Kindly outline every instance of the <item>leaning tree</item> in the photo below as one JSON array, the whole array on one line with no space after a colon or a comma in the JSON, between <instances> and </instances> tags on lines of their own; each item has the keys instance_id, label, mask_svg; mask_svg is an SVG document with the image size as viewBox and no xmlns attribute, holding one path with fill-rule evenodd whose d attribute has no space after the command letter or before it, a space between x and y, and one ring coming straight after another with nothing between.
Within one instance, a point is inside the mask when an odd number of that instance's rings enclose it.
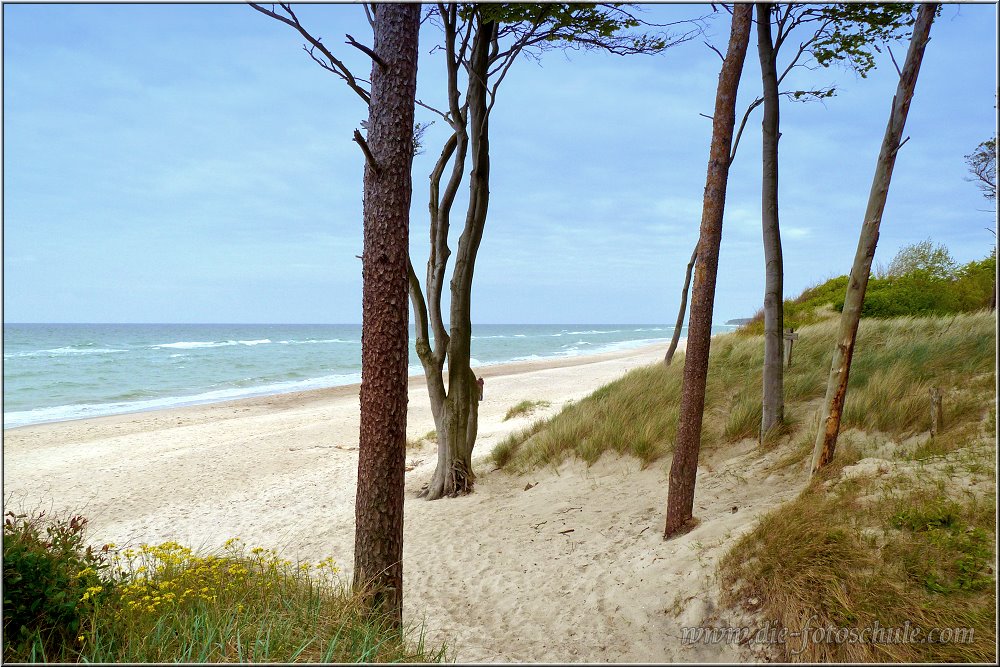
<instances>
[{"instance_id":1,"label":"leaning tree","mask_svg":"<svg viewBox=\"0 0 1000 667\"><path fill-rule=\"evenodd\" d=\"M902 4L843 4L823 5L756 3L758 57L760 64L762 94L747 106L737 129L730 156L734 160L748 120L757 108L763 108L762 133L762 233L765 267L765 285L762 311L764 322L764 359L762 375L762 413L760 438L783 420L783 259L778 210L778 145L781 135L779 106L782 98L802 102L827 99L836 93L835 85L801 89L781 89L790 73L812 62L825 67L840 63L864 78L876 65L874 53L880 51L880 44L905 37L905 31L913 22L911 5ZM684 315L691 272L698 255L696 247L687 268L674 335L665 360L668 366L677 346ZM790 56L779 64L781 49L799 34L802 38L790 51Z\"/></svg>"},{"instance_id":2,"label":"leaning tree","mask_svg":"<svg viewBox=\"0 0 1000 667\"><path fill-rule=\"evenodd\" d=\"M896 157L904 141L902 135L934 16L939 4L922 4L919 9L906 59L898 82L874 175L854 261L851 270L838 330L824 402L821 409L820 418L810 469L812 475L832 461L839 433L842 412L846 398L849 375L864 299Z\"/></svg>"},{"instance_id":3,"label":"leaning tree","mask_svg":"<svg viewBox=\"0 0 1000 667\"><path fill-rule=\"evenodd\" d=\"M783 257L779 226L778 185L779 168L778 145L781 136L779 106L782 96L801 101L827 98L835 94L835 87L781 92L780 87L786 76L808 55L825 68L836 63L844 64L864 78L875 65L874 52L880 51L879 44L901 37L906 28L913 24L912 7L906 4L837 4L821 6L758 2L756 6L758 49L763 94L762 145L762 232L765 266L765 286L763 304L764 328L764 356L762 376L762 412L760 438L783 421ZM780 73L778 69L779 52L792 34L804 35Z\"/></svg>"},{"instance_id":4,"label":"leaning tree","mask_svg":"<svg viewBox=\"0 0 1000 667\"><path fill-rule=\"evenodd\" d=\"M691 523L706 390L714 298L734 127L736 98L749 40L753 5L745 4L734 7L728 49L720 72L713 118L713 126L694 281L692 290L690 326L684 366L676 443L669 475L668 498L664 537L669 538Z\"/></svg>"}]
</instances>

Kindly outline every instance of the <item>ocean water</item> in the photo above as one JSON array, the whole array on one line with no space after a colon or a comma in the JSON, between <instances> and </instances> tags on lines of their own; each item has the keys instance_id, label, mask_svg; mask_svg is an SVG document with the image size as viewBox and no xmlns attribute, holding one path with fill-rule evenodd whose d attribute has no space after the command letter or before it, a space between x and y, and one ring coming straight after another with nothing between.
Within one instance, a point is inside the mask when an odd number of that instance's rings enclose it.
<instances>
[{"instance_id":1,"label":"ocean water","mask_svg":"<svg viewBox=\"0 0 1000 667\"><path fill-rule=\"evenodd\" d=\"M3 428L46 422L58 421L350 384L360 382L361 325L315 325L127 324L3 324ZM673 327L662 325L587 325L475 325L472 343L473 367L515 361L577 356L638 347L654 343L668 343ZM411 338L410 374L422 373ZM732 331L732 325L714 326L716 332Z\"/></svg>"}]
</instances>

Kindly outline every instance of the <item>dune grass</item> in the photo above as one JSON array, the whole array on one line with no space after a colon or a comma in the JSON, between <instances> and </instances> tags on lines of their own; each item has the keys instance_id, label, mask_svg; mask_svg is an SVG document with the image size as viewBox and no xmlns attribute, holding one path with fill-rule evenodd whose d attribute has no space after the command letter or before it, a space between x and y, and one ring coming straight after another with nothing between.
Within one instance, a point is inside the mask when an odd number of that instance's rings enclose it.
<instances>
[{"instance_id":1,"label":"dune grass","mask_svg":"<svg viewBox=\"0 0 1000 667\"><path fill-rule=\"evenodd\" d=\"M548 401L542 400L523 400L509 409L504 416L503 421L507 421L515 417L527 415L540 408L548 407L552 404Z\"/></svg>"},{"instance_id":2,"label":"dune grass","mask_svg":"<svg viewBox=\"0 0 1000 667\"><path fill-rule=\"evenodd\" d=\"M969 422L978 422L990 408L994 381L995 321L992 314L983 312L945 317L866 319L861 322L843 418L843 429L878 431L897 441L930 429L929 388L934 385L945 391L945 429L956 429ZM496 446L493 459L497 466L517 472L560 462L570 455L592 464L605 452L633 455L646 466L672 451L676 430L683 369L682 355L669 368L659 364L635 370L566 408L549 420L512 434ZM731 334L713 338L707 385L702 447L706 452L744 438L756 438L759 432L763 337ZM785 369L786 423L773 436L810 441L817 401L825 394L837 324L833 318L803 327L794 348L793 365Z\"/></svg>"},{"instance_id":3,"label":"dune grass","mask_svg":"<svg viewBox=\"0 0 1000 667\"><path fill-rule=\"evenodd\" d=\"M40 626L12 633L5 613L4 661L25 662L279 662L426 662L443 660L443 649L428 649L420 637L391 628L381 615L371 613L363 592L354 591L340 579L334 560L294 563L279 556L276 551L259 548L247 549L239 539L233 539L219 553L199 554L175 542L121 549L111 546L83 574L103 573L100 583L68 597L58 591L49 599L52 605L76 604L86 611L78 628L68 637L56 627ZM17 573L4 571L5 589L21 584L19 577L32 577L34 571L26 559ZM60 559L66 554L48 554Z\"/></svg>"},{"instance_id":4,"label":"dune grass","mask_svg":"<svg viewBox=\"0 0 1000 667\"><path fill-rule=\"evenodd\" d=\"M810 486L796 499L766 516L725 555L719 569L724 604L744 607L764 623L776 622L790 634L787 643L774 645L777 660L797 662L992 662L996 651L996 611L994 557L996 507L993 493L966 493L970 477L992 475L994 465L986 453L992 444L972 450L983 465L945 466L942 474L893 475L891 464L872 475L841 478L843 463ZM817 628L833 628L840 633L877 628L918 628L922 633L940 628L942 641L929 643L861 641L851 643L815 634Z\"/></svg>"}]
</instances>

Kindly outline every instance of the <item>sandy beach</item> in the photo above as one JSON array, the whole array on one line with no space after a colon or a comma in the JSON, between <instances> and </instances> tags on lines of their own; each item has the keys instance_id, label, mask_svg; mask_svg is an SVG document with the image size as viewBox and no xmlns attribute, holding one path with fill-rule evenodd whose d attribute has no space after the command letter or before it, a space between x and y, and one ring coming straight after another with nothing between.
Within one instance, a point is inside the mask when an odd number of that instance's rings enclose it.
<instances>
[{"instance_id":1,"label":"sandy beach","mask_svg":"<svg viewBox=\"0 0 1000 667\"><path fill-rule=\"evenodd\" d=\"M798 493L794 470L784 476L757 474L768 463L747 443L702 463L695 511L703 523L694 531L668 542L662 540L667 461L641 471L637 460L607 455L591 468L577 461L519 476L493 470L485 457L504 434L557 411L638 366L659 362L665 350L658 346L562 360L501 365L477 369L486 380L475 463L478 480L474 495L428 503L415 497L434 469L436 447L427 441L408 451L404 554L405 622L423 626L431 642L447 642L450 658L465 662L540 661L726 661L740 658L734 646L681 645L680 627L725 621L716 617L715 565L728 546L752 526L754 517ZM92 542L124 545L174 540L204 549L218 548L228 537L242 537L247 544L278 548L289 558L317 559L332 555L350 577L358 439L358 389L357 385L166 410L23 427L4 431L4 492L6 508L38 508L81 513L89 518ZM422 378L411 378L407 435L416 441L434 428ZM522 400L546 400L550 407L504 422L505 411Z\"/></svg>"}]
</instances>

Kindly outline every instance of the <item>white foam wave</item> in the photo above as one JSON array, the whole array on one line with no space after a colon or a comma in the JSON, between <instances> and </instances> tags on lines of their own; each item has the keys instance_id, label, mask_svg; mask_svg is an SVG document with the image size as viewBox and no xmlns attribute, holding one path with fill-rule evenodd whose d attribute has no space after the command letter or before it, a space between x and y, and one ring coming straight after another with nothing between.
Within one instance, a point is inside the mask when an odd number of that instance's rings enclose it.
<instances>
[{"instance_id":1,"label":"white foam wave","mask_svg":"<svg viewBox=\"0 0 1000 667\"><path fill-rule=\"evenodd\" d=\"M256 340L238 340L216 341L182 341L170 343L166 343L153 346L153 349L194 349L224 347L238 345L252 346L271 343L271 339L260 339Z\"/></svg>"},{"instance_id":2,"label":"white foam wave","mask_svg":"<svg viewBox=\"0 0 1000 667\"><path fill-rule=\"evenodd\" d=\"M279 344L288 345L322 344L350 343L359 344L360 341L345 340L336 338L334 339L324 339L318 340L314 339L302 340L285 340L279 341Z\"/></svg>"},{"instance_id":3,"label":"white foam wave","mask_svg":"<svg viewBox=\"0 0 1000 667\"><path fill-rule=\"evenodd\" d=\"M4 358L40 357L79 356L95 354L104 354L126 352L129 350L105 348L89 348L67 347L61 347L59 348L47 349L31 351L6 353L2 354Z\"/></svg>"},{"instance_id":4,"label":"white foam wave","mask_svg":"<svg viewBox=\"0 0 1000 667\"><path fill-rule=\"evenodd\" d=\"M188 396L173 396L133 401L126 401L92 404L67 405L4 413L2 425L6 428L42 423L86 418L217 402L235 399L331 387L359 383L361 379L360 372L325 376L303 380L287 381L247 387L219 389Z\"/></svg>"}]
</instances>

